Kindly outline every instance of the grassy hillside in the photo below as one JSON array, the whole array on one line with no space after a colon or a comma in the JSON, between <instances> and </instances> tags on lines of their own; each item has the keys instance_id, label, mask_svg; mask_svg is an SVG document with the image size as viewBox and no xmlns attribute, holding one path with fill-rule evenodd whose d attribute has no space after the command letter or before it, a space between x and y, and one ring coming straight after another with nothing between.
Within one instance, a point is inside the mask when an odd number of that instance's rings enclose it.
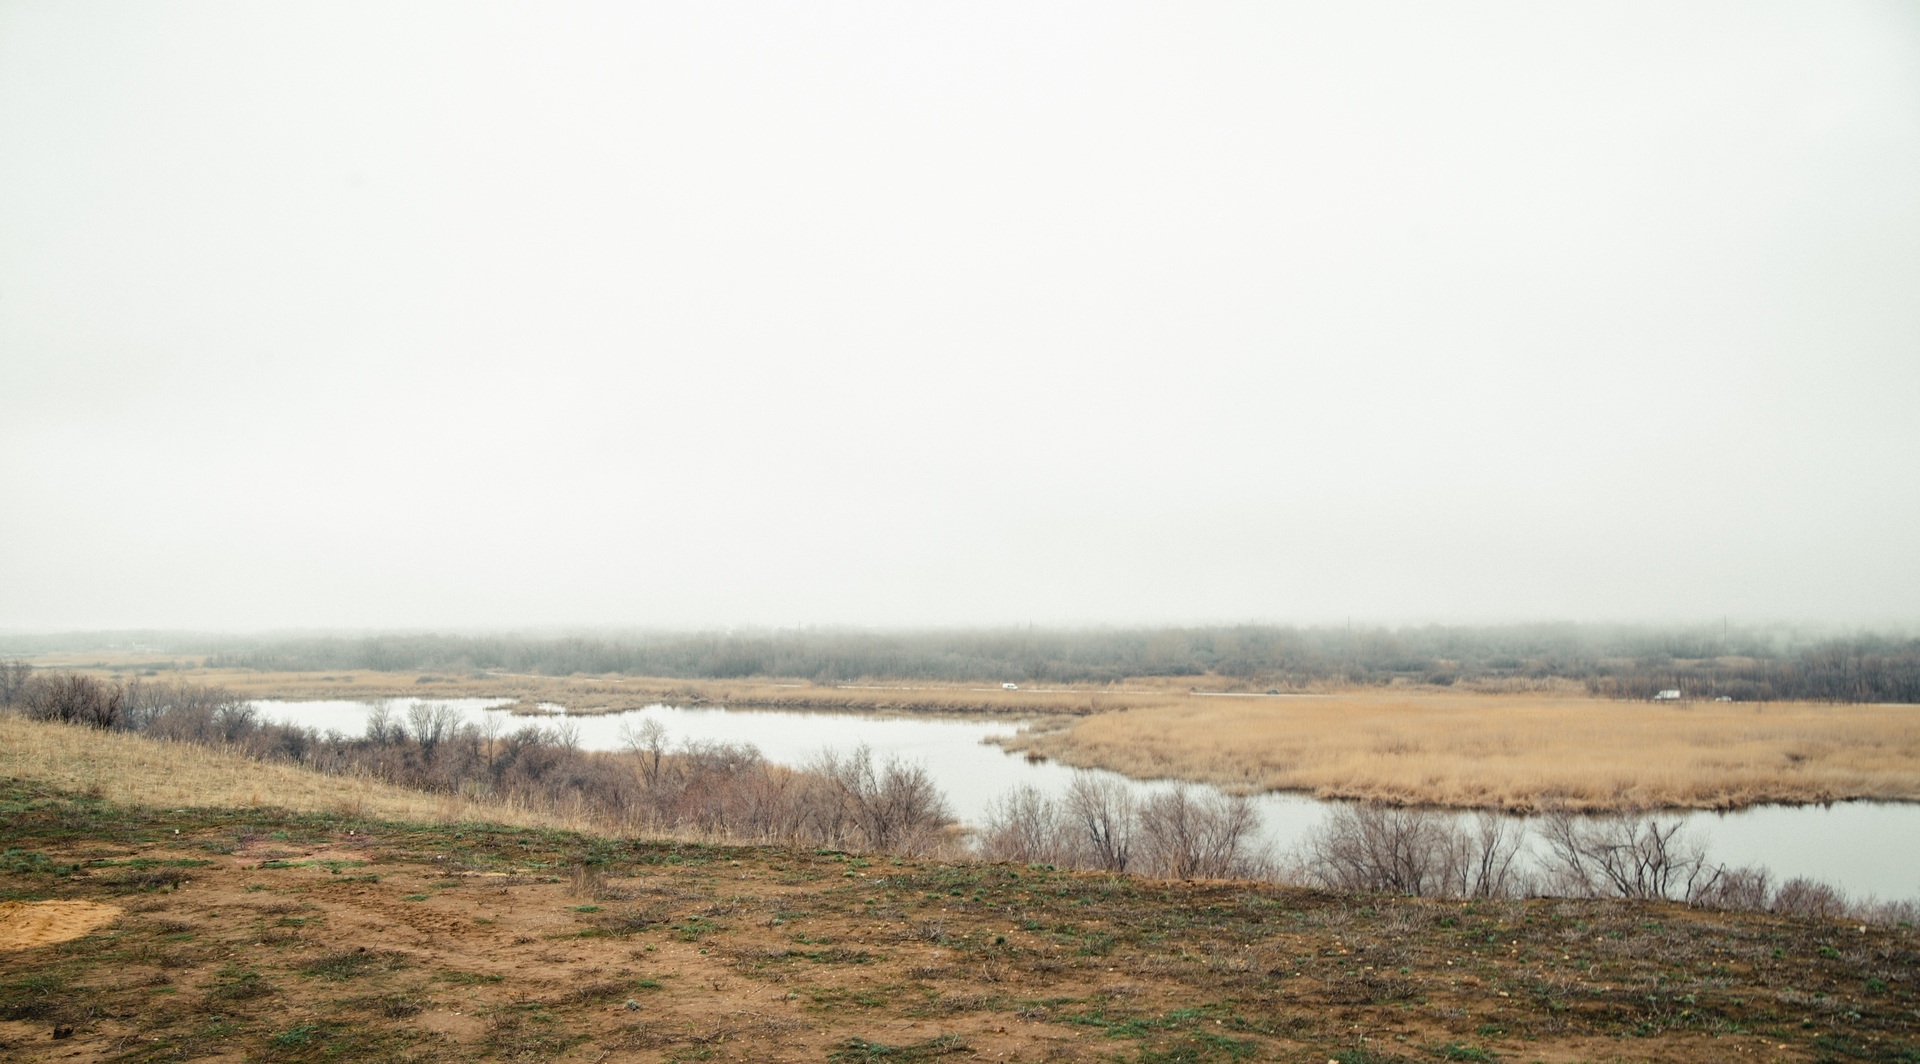
<instances>
[{"instance_id":1,"label":"grassy hillside","mask_svg":"<svg viewBox=\"0 0 1920 1064\"><path fill-rule=\"evenodd\" d=\"M10 1060L760 1060L910 1061L945 1056L998 1060L1240 1061L1650 1060L1920 1061L1920 946L1913 929L1685 909L1671 904L1554 900L1453 902L1335 894L1244 882L1170 882L1025 866L610 838L544 827L422 818L403 796L369 791L354 805L328 804L323 777L246 761L217 768L201 797L159 787L181 768L129 755L109 762L129 779L73 777L58 749L20 756L8 736L0 802L0 902L68 901L113 906L109 923L72 940L11 949L0 917L0 1055Z\"/></svg>"}]
</instances>

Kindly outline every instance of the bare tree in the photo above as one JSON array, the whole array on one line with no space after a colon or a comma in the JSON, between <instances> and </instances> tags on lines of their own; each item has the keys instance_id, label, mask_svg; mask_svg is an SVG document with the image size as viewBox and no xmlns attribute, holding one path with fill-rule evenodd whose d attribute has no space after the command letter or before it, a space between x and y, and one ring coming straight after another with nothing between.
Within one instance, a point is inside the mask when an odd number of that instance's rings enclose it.
<instances>
[{"instance_id":1,"label":"bare tree","mask_svg":"<svg viewBox=\"0 0 1920 1064\"><path fill-rule=\"evenodd\" d=\"M627 751L635 756L639 761L646 788L650 791L657 787L662 763L668 746L668 733L663 723L656 718L646 718L638 726L623 724L620 732L623 746Z\"/></svg>"},{"instance_id":2,"label":"bare tree","mask_svg":"<svg viewBox=\"0 0 1920 1064\"><path fill-rule=\"evenodd\" d=\"M1474 829L1470 832L1456 830L1459 874L1458 881L1459 893L1476 897L1504 897L1513 894L1521 876L1515 866L1526 836L1524 822L1494 812L1482 811L1475 816Z\"/></svg>"},{"instance_id":3,"label":"bare tree","mask_svg":"<svg viewBox=\"0 0 1920 1064\"><path fill-rule=\"evenodd\" d=\"M1031 785L1020 785L988 805L980 843L981 854L988 859L1036 863L1069 863L1071 849L1062 811L1050 797Z\"/></svg>"},{"instance_id":4,"label":"bare tree","mask_svg":"<svg viewBox=\"0 0 1920 1064\"><path fill-rule=\"evenodd\" d=\"M1250 856L1244 849L1259 825L1258 816L1246 796L1215 793L1203 798L1195 798L1191 789L1183 785L1154 795L1141 805L1138 818L1140 838L1151 873L1170 878L1223 878L1250 871Z\"/></svg>"},{"instance_id":5,"label":"bare tree","mask_svg":"<svg viewBox=\"0 0 1920 1064\"><path fill-rule=\"evenodd\" d=\"M391 705L385 701L370 703L364 733L367 740L378 745L390 745L405 738L404 726L394 718Z\"/></svg>"},{"instance_id":6,"label":"bare tree","mask_svg":"<svg viewBox=\"0 0 1920 1064\"><path fill-rule=\"evenodd\" d=\"M415 701L405 712L411 736L421 749L424 758L431 760L438 746L443 742L452 737L460 722L460 713L456 708L446 705L437 705L424 701Z\"/></svg>"},{"instance_id":7,"label":"bare tree","mask_svg":"<svg viewBox=\"0 0 1920 1064\"><path fill-rule=\"evenodd\" d=\"M550 730L554 743L570 754L578 752L581 740L581 727L577 720L563 718L554 724Z\"/></svg>"},{"instance_id":8,"label":"bare tree","mask_svg":"<svg viewBox=\"0 0 1920 1064\"><path fill-rule=\"evenodd\" d=\"M487 712L482 714L480 722L474 733L477 741L484 743L486 764L490 774L496 765L496 750L505 727L502 715L497 712Z\"/></svg>"},{"instance_id":9,"label":"bare tree","mask_svg":"<svg viewBox=\"0 0 1920 1064\"><path fill-rule=\"evenodd\" d=\"M1477 815L1469 828L1451 813L1363 803L1335 805L1325 822L1309 835L1300 852L1300 870L1306 879L1331 889L1427 896L1508 897L1523 888L1523 876L1517 865L1526 831L1519 820L1486 811Z\"/></svg>"},{"instance_id":10,"label":"bare tree","mask_svg":"<svg viewBox=\"0 0 1920 1064\"><path fill-rule=\"evenodd\" d=\"M1846 913L1848 907L1845 895L1831 886L1803 877L1795 877L1783 883L1772 899L1770 907L1773 911L1800 916L1827 919Z\"/></svg>"},{"instance_id":11,"label":"bare tree","mask_svg":"<svg viewBox=\"0 0 1920 1064\"><path fill-rule=\"evenodd\" d=\"M1770 873L1765 868L1747 867L1730 868L1718 867L1689 895L1688 904L1712 908L1757 911L1768 909L1774 896Z\"/></svg>"},{"instance_id":12,"label":"bare tree","mask_svg":"<svg viewBox=\"0 0 1920 1064\"><path fill-rule=\"evenodd\" d=\"M845 759L827 753L821 760L850 803L852 816L867 849L917 854L932 849L944 829L953 823L953 817L926 767L890 758L883 764L876 764L870 748L863 744Z\"/></svg>"},{"instance_id":13,"label":"bare tree","mask_svg":"<svg viewBox=\"0 0 1920 1064\"><path fill-rule=\"evenodd\" d=\"M1631 813L1584 820L1560 809L1545 817L1542 832L1549 849L1551 862L1565 892L1600 896L1685 900L1700 888L1703 879L1715 873L1701 850L1688 844L1682 836L1683 821L1663 822L1654 817Z\"/></svg>"},{"instance_id":14,"label":"bare tree","mask_svg":"<svg viewBox=\"0 0 1920 1064\"><path fill-rule=\"evenodd\" d=\"M251 701L236 697L228 697L219 701L213 708L213 724L221 739L229 743L237 742L258 727L258 711Z\"/></svg>"},{"instance_id":15,"label":"bare tree","mask_svg":"<svg viewBox=\"0 0 1920 1064\"><path fill-rule=\"evenodd\" d=\"M1325 822L1310 835L1304 847L1307 878L1331 889L1426 896L1447 893L1458 878L1450 874L1456 849L1443 821L1433 812L1372 804L1336 804Z\"/></svg>"},{"instance_id":16,"label":"bare tree","mask_svg":"<svg viewBox=\"0 0 1920 1064\"><path fill-rule=\"evenodd\" d=\"M1074 776L1065 799L1066 812L1078 830L1082 851L1091 866L1110 872L1125 872L1131 863L1136 823L1135 803L1128 783L1118 778L1079 770Z\"/></svg>"}]
</instances>

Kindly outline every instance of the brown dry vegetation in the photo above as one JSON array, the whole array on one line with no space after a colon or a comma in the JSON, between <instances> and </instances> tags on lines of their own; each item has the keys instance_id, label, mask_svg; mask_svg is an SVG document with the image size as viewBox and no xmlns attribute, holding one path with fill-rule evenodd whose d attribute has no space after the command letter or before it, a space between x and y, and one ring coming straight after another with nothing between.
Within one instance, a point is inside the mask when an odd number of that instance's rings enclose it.
<instances>
[{"instance_id":1,"label":"brown dry vegetation","mask_svg":"<svg viewBox=\"0 0 1920 1064\"><path fill-rule=\"evenodd\" d=\"M1212 678L1138 679L1117 686L1002 689L930 684L816 686L811 683L487 674L462 677L406 673L304 674L185 667L163 673L169 679L221 686L257 698L507 697L531 711L540 701L565 705L569 712L617 712L659 703L806 710L1030 716L1041 723L1007 743L1009 749L1142 778L1182 778L1246 790L1283 790L1404 804L1527 811L1554 805L1593 812L1646 808L1734 808L1763 803L1861 799L1920 800L1920 706L1890 704L1634 702L1585 698L1569 689L1496 692L1414 685L1272 695L1217 691ZM86 660L46 656L39 667L78 667L101 676L139 673L143 658L93 656Z\"/></svg>"},{"instance_id":2,"label":"brown dry vegetation","mask_svg":"<svg viewBox=\"0 0 1920 1064\"><path fill-rule=\"evenodd\" d=\"M499 802L481 802L456 794L431 794L354 776L327 775L297 766L256 760L238 752L197 745L157 742L137 735L35 722L0 712L0 776L28 779L55 790L91 795L119 804L161 808L208 806L244 808L270 806L296 812L319 812L428 823L483 819L511 825L577 828L589 826L585 820Z\"/></svg>"},{"instance_id":3,"label":"brown dry vegetation","mask_svg":"<svg viewBox=\"0 0 1920 1064\"><path fill-rule=\"evenodd\" d=\"M1522 694L1498 695L1390 689L1290 698L1190 698L1163 705L1075 719L1054 730L1036 729L1009 740L1010 749L1033 751L1076 766L1108 768L1137 778L1178 777L1249 790L1283 790L1392 803L1529 810L1556 805L1590 812L1634 808L1735 808L1758 803L1875 799L1920 800L1920 706L1787 703L1638 703Z\"/></svg>"},{"instance_id":4,"label":"brown dry vegetation","mask_svg":"<svg viewBox=\"0 0 1920 1064\"><path fill-rule=\"evenodd\" d=\"M432 826L279 810L127 807L16 779L0 782L0 899L103 902L126 910L111 927L59 944L0 952L0 1056L17 1061L249 1060L912 1061L942 1056L1011 1061L1577 1061L1861 1060L1916 1060L1916 941L1911 930L1615 901L1450 902L1327 893L1240 882L1168 882L1022 866L863 857L835 852L636 841L474 824Z\"/></svg>"}]
</instances>

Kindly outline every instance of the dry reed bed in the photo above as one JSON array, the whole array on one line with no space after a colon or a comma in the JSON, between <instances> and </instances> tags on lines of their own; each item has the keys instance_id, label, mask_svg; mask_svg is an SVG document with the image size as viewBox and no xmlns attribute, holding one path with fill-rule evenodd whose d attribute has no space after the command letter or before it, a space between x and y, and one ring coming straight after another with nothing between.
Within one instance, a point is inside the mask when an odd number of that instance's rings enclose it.
<instances>
[{"instance_id":1,"label":"dry reed bed","mask_svg":"<svg viewBox=\"0 0 1920 1064\"><path fill-rule=\"evenodd\" d=\"M1297 791L1327 798L1368 799L1403 804L1527 810L1558 804L1592 812L1636 808L1736 808L1761 803L1920 798L1920 706L1783 703L1662 705L1520 695L1500 696L1384 692L1347 693L1320 699L1189 699L1167 705L1076 719L1061 730L1027 732L1006 743L1078 766L1107 768L1138 778L1169 777L1208 781L1236 789Z\"/></svg>"}]
</instances>

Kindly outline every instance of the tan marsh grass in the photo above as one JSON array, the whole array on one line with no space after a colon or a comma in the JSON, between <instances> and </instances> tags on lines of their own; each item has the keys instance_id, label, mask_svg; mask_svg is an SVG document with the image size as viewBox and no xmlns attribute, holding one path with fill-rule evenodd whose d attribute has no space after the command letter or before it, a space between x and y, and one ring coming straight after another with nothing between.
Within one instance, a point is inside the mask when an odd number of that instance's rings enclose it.
<instances>
[{"instance_id":1,"label":"tan marsh grass","mask_svg":"<svg viewBox=\"0 0 1920 1064\"><path fill-rule=\"evenodd\" d=\"M238 753L191 744L163 742L132 734L101 731L53 722L35 722L0 713L0 776L32 781L57 790L88 794L120 804L166 809L195 807L274 808L298 812L336 813L372 819L422 823L446 823L478 820L532 827L582 828L575 818L491 802L405 789L365 778L325 774L306 768L251 759Z\"/></svg>"},{"instance_id":2,"label":"tan marsh grass","mask_svg":"<svg viewBox=\"0 0 1920 1064\"><path fill-rule=\"evenodd\" d=\"M1136 778L1170 777L1206 781L1237 789L1297 791L1327 798L1367 799L1406 804L1525 810L1560 804L1588 812L1632 808L1734 808L1763 803L1871 799L1920 800L1920 707L1882 704L1730 703L1651 704L1523 694L1458 694L1427 689L1347 692L1318 697L1261 699L1191 698L1159 706L1076 718L1060 730L1027 732L1008 741L1010 749L1037 752L1071 765L1111 769Z\"/></svg>"}]
</instances>

